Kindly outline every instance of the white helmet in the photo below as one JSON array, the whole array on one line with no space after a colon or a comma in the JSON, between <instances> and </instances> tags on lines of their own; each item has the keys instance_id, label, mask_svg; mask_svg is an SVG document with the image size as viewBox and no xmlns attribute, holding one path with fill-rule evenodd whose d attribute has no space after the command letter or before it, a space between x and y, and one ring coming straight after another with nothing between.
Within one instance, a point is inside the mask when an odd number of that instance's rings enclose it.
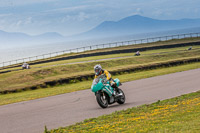
<instances>
[{"instance_id":1,"label":"white helmet","mask_svg":"<svg viewBox=\"0 0 200 133\"><path fill-rule=\"evenodd\" d=\"M94 66L95 75L97 75L98 76L102 69L101 65L99 64Z\"/></svg>"}]
</instances>

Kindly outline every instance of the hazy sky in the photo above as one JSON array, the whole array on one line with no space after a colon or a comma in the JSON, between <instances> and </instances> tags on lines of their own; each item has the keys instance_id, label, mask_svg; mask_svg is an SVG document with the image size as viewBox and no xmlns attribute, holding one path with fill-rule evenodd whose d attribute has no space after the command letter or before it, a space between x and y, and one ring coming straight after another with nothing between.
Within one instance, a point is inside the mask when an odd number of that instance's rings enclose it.
<instances>
[{"instance_id":1,"label":"hazy sky","mask_svg":"<svg viewBox=\"0 0 200 133\"><path fill-rule=\"evenodd\" d=\"M46 32L57 32L64 35L71 35L90 30L91 29L99 24L104 21L116 21L128 16L139 14L140 15L157 19L171 19L194 18L200 18L200 0L136 0L0 0L0 29L9 32L23 32L32 35L40 34Z\"/></svg>"}]
</instances>

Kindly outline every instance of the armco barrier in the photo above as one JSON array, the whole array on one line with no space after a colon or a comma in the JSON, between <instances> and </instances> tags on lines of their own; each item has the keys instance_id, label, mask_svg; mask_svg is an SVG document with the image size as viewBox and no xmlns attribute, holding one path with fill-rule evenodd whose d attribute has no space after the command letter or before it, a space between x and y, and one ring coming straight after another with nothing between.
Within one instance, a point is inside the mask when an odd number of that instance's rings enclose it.
<instances>
[{"instance_id":1,"label":"armco barrier","mask_svg":"<svg viewBox=\"0 0 200 133\"><path fill-rule=\"evenodd\" d=\"M8 68L5 66L8 66L16 64L25 62L29 62L34 61L40 59L45 59L68 53L74 53L83 52L85 51L98 49L105 48L109 48L121 46L125 46L135 44L151 43L154 42L170 40L175 39L191 38L196 37L200 37L200 33L191 33L187 34L181 34L175 35L165 36L150 38L143 39L133 40L118 42L109 43L103 44L94 45L83 47L72 49L61 51L36 56L25 58L9 61L0 63L0 65L1 69L6 68Z\"/></svg>"},{"instance_id":2,"label":"armco barrier","mask_svg":"<svg viewBox=\"0 0 200 133\"><path fill-rule=\"evenodd\" d=\"M103 52L99 52L86 54L74 55L65 57L55 58L56 59L41 60L41 61L39 60L35 62L31 62L28 64L33 65L44 63L47 63L57 61L73 59L80 58L95 56L107 55L112 54L129 53L133 53L139 50L140 51L153 50L165 48L173 48L178 47L189 46L200 45L200 42L193 42L191 43L184 43L172 44L156 46L150 46L139 48L133 48L118 50L107 51ZM9 68L20 67L21 65L22 64L17 64L14 66L8 66L4 68ZM0 75L2 73L7 73L3 71L1 73L0 71ZM9 72L8 70L7 72Z\"/></svg>"}]
</instances>

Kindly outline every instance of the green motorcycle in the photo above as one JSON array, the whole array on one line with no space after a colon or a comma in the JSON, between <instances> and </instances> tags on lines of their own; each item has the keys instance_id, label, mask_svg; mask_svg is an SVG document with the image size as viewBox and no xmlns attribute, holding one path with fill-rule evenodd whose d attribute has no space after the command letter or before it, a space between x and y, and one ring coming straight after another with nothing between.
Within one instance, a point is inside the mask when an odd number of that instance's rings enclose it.
<instances>
[{"instance_id":1,"label":"green motorcycle","mask_svg":"<svg viewBox=\"0 0 200 133\"><path fill-rule=\"evenodd\" d=\"M125 102L125 96L123 91L119 88L118 88L121 84L119 79L114 79L115 84L116 86L115 88L111 87L110 83L109 82L104 75L99 76L98 78L94 79L93 83L91 87L92 92L94 92L96 97L96 99L101 108L107 108L109 104L112 104L116 102L119 104L124 104Z\"/></svg>"}]
</instances>

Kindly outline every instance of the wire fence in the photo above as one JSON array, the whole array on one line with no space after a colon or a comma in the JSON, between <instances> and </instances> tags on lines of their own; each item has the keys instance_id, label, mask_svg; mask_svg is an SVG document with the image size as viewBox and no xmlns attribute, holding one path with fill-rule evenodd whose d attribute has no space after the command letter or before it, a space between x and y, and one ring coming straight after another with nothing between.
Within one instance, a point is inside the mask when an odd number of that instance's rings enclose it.
<instances>
[{"instance_id":1,"label":"wire fence","mask_svg":"<svg viewBox=\"0 0 200 133\"><path fill-rule=\"evenodd\" d=\"M0 63L0 68L3 68L7 66L21 63L35 61L35 60L44 59L50 58L65 54L73 53L77 53L87 51L95 50L97 49L110 48L122 46L125 46L139 44L149 43L161 41L165 41L175 39L180 39L189 38L200 37L200 33L189 33L187 34L181 34L165 36L149 38L143 39L133 40L117 42L102 44L88 46L72 49L61 51L45 54L40 55L36 56L14 60L9 61Z\"/></svg>"}]
</instances>

